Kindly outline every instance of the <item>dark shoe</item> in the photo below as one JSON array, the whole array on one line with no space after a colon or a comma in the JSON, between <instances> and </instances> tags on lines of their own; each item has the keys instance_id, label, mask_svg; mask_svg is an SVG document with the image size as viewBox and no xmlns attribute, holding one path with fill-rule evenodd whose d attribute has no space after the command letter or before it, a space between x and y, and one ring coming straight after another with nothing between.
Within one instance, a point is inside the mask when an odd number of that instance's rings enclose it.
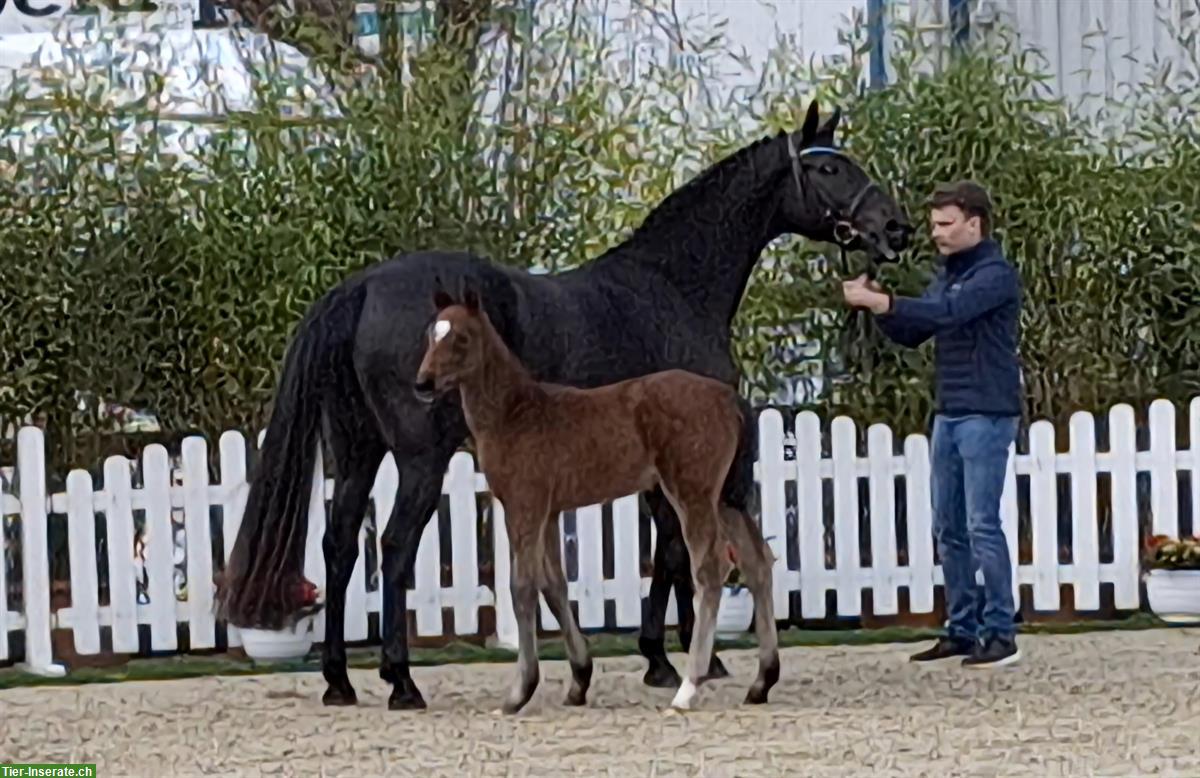
<instances>
[{"instance_id":1,"label":"dark shoe","mask_svg":"<svg viewBox=\"0 0 1200 778\"><path fill-rule=\"evenodd\" d=\"M970 656L975 647L974 641L962 638L941 637L934 646L911 656L909 661L922 662L938 660L956 656Z\"/></svg>"},{"instance_id":2,"label":"dark shoe","mask_svg":"<svg viewBox=\"0 0 1200 778\"><path fill-rule=\"evenodd\" d=\"M989 638L983 643L968 657L962 663L964 667L981 668L999 667L1014 664L1020 660L1020 653L1013 638Z\"/></svg>"}]
</instances>

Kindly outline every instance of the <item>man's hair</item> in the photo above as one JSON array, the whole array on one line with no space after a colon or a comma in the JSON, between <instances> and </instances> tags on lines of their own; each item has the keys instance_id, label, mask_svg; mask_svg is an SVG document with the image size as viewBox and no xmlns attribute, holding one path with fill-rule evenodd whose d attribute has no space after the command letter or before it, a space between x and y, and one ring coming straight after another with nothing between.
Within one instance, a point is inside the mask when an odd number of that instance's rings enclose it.
<instances>
[{"instance_id":1,"label":"man's hair","mask_svg":"<svg viewBox=\"0 0 1200 778\"><path fill-rule=\"evenodd\" d=\"M930 208L941 208L949 206L957 206L969 218L973 216L979 217L982 237L989 237L991 230L991 218L992 206L991 199L986 189L973 181L961 180L948 184L941 184L935 190L929 201Z\"/></svg>"}]
</instances>

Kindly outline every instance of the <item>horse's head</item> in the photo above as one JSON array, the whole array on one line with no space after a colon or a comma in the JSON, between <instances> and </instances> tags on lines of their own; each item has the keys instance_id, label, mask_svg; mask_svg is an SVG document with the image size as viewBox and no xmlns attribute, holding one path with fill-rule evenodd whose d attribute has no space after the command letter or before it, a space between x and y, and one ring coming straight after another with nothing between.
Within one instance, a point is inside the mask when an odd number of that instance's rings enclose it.
<instances>
[{"instance_id":1,"label":"horse's head","mask_svg":"<svg viewBox=\"0 0 1200 778\"><path fill-rule=\"evenodd\" d=\"M813 239L836 243L849 250L865 249L881 260L894 261L898 253L907 247L914 229L902 207L870 178L854 160L835 146L835 133L841 112L837 108L823 125L819 125L819 107L815 99L810 104L804 124L798 132L787 134L786 140L791 172L788 177L780 209L788 231L802 234Z\"/></svg>"},{"instance_id":2,"label":"horse's head","mask_svg":"<svg viewBox=\"0 0 1200 778\"><path fill-rule=\"evenodd\" d=\"M427 346L418 370L413 392L421 402L431 403L438 396L458 387L462 380L476 370L482 361L486 325L477 294L471 290L466 291L460 304L443 291L439 290L434 293L434 302L437 312L427 331Z\"/></svg>"}]
</instances>

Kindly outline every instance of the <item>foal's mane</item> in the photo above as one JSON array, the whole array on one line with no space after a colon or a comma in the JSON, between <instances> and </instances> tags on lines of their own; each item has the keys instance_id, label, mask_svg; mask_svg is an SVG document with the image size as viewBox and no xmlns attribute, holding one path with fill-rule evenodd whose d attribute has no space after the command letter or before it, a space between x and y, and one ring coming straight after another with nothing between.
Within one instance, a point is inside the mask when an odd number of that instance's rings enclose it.
<instances>
[{"instance_id":1,"label":"foal's mane","mask_svg":"<svg viewBox=\"0 0 1200 778\"><path fill-rule=\"evenodd\" d=\"M491 350L491 354L485 354L485 359L496 359L506 364L521 376L531 382L536 382L530 371L508 346L486 312L482 307L473 308L463 305L466 315L479 323L480 330L484 338L485 352Z\"/></svg>"}]
</instances>

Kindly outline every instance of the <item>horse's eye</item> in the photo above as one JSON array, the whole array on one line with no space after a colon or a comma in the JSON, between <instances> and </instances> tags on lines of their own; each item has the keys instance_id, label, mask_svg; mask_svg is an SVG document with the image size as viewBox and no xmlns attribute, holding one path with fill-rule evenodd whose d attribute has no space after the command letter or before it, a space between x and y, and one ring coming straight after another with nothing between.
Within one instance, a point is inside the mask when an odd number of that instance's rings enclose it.
<instances>
[{"instance_id":1,"label":"horse's eye","mask_svg":"<svg viewBox=\"0 0 1200 778\"><path fill-rule=\"evenodd\" d=\"M836 174L836 170L833 165L825 164L821 164L818 169L821 174L831 176Z\"/></svg>"}]
</instances>

